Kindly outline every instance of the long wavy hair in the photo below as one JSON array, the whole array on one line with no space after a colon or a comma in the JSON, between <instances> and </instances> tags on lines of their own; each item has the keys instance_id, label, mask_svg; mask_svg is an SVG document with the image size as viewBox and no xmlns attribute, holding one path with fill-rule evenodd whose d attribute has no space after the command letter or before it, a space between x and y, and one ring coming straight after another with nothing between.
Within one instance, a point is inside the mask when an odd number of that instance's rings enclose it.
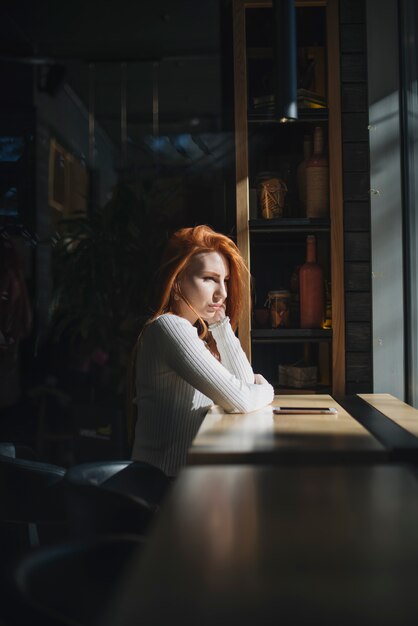
<instances>
[{"instance_id":1,"label":"long wavy hair","mask_svg":"<svg viewBox=\"0 0 418 626\"><path fill-rule=\"evenodd\" d=\"M236 331L243 298L243 291L244 279L248 274L248 270L236 244L227 236L215 231L207 225L200 225L195 227L183 228L175 232L170 238L166 246L156 280L156 293L154 300L153 313L144 326L143 330L138 338L133 354L130 381L130 407L133 403L134 378L136 358L140 343L140 339L147 326L162 314L175 312L175 295L180 296L196 314L197 318L196 326L198 330L199 337L206 342L207 346L214 356L219 359L219 354L214 340L205 321L197 313L181 293L179 282L183 272L187 269L193 256L203 253L216 252L222 254L229 263L229 277L225 313L229 317L232 328ZM130 441L133 441L133 416L129 421L128 429Z\"/></svg>"},{"instance_id":2,"label":"long wavy hair","mask_svg":"<svg viewBox=\"0 0 418 626\"><path fill-rule=\"evenodd\" d=\"M181 294L179 283L182 274L189 265L192 258L201 253L217 252L223 255L229 263L229 271L228 292L226 302L226 313L229 317L233 330L237 327L240 308L242 303L244 277L248 271L236 244L226 235L216 232L208 226L204 225L181 229L174 233L169 240L164 253L158 274L157 285L157 296L154 308L154 312L148 322L149 323L162 314L175 312L175 294L183 298L196 314L198 319L199 335L204 339L207 335L207 325Z\"/></svg>"}]
</instances>

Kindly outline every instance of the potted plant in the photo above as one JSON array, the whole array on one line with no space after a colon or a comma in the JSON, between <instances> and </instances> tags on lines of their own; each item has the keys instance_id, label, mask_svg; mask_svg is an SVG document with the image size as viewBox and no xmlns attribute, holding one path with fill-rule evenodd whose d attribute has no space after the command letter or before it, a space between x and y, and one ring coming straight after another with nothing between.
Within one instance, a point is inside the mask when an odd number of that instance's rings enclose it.
<instances>
[{"instance_id":1,"label":"potted plant","mask_svg":"<svg viewBox=\"0 0 418 626\"><path fill-rule=\"evenodd\" d=\"M123 417L125 406L126 383L132 349L145 318L148 316L147 303L148 292L166 235L160 214L155 210L143 189L138 195L127 183L119 183L115 189L111 200L93 216L80 215L61 221L52 239L53 295L51 310L51 333L55 342L61 342L67 347L73 380L73 393L80 401L100 407L113 408Z\"/></svg>"}]
</instances>

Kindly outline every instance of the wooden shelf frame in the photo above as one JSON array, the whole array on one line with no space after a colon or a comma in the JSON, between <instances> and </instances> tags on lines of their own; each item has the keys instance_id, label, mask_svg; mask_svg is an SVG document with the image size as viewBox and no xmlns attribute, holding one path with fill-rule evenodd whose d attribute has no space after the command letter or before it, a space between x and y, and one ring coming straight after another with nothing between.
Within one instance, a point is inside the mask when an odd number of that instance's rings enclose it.
<instances>
[{"instance_id":1,"label":"wooden shelf frame","mask_svg":"<svg viewBox=\"0 0 418 626\"><path fill-rule=\"evenodd\" d=\"M345 392L345 325L344 268L343 194L342 163L340 72L339 23L339 0L300 1L296 0L296 6L326 6L328 101L329 112L328 116L330 201L330 218L331 274L333 323L332 336L332 394L342 396ZM248 267L250 268L249 187L248 139L247 74L245 16L246 8L270 7L271 3L264 0L233 0L234 93L236 176L236 203L237 243ZM245 297L239 322L239 338L247 356L251 361L251 304L250 277L248 274L245 284Z\"/></svg>"},{"instance_id":2,"label":"wooden shelf frame","mask_svg":"<svg viewBox=\"0 0 418 626\"><path fill-rule=\"evenodd\" d=\"M316 343L329 342L332 340L332 329L321 329L277 328L253 328L251 331L252 341L257 343L294 342L312 342Z\"/></svg>"},{"instance_id":3,"label":"wooden shelf frame","mask_svg":"<svg viewBox=\"0 0 418 626\"><path fill-rule=\"evenodd\" d=\"M330 232L330 220L326 218L274 218L267 220L261 218L259 219L251 219L249 222L249 229L251 234L262 233L282 233L289 232L297 233Z\"/></svg>"}]
</instances>

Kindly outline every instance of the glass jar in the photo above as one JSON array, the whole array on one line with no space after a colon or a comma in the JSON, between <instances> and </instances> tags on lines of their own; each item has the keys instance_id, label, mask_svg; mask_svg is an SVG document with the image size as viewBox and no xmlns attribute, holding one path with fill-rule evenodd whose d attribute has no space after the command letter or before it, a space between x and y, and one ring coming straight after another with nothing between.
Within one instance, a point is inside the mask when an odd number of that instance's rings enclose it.
<instances>
[{"instance_id":1,"label":"glass jar","mask_svg":"<svg viewBox=\"0 0 418 626\"><path fill-rule=\"evenodd\" d=\"M285 196L287 191L287 187L283 180L277 177L277 175L273 172L260 172L256 180L258 207L262 217L265 219L270 219L284 216L283 215L285 200Z\"/></svg>"},{"instance_id":2,"label":"glass jar","mask_svg":"<svg viewBox=\"0 0 418 626\"><path fill-rule=\"evenodd\" d=\"M272 328L289 328L290 324L289 312L290 308L290 291L282 289L284 290L279 290L269 291L266 303L270 312L270 323Z\"/></svg>"}]
</instances>

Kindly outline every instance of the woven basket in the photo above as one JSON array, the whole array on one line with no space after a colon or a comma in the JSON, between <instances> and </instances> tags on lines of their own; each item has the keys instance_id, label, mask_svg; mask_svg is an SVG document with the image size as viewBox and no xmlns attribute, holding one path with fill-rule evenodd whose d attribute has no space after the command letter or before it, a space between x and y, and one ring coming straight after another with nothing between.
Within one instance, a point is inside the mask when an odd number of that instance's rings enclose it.
<instances>
[{"instance_id":1,"label":"woven basket","mask_svg":"<svg viewBox=\"0 0 418 626\"><path fill-rule=\"evenodd\" d=\"M297 388L303 388L317 385L318 371L317 366L279 365L278 372L279 385Z\"/></svg>"}]
</instances>

